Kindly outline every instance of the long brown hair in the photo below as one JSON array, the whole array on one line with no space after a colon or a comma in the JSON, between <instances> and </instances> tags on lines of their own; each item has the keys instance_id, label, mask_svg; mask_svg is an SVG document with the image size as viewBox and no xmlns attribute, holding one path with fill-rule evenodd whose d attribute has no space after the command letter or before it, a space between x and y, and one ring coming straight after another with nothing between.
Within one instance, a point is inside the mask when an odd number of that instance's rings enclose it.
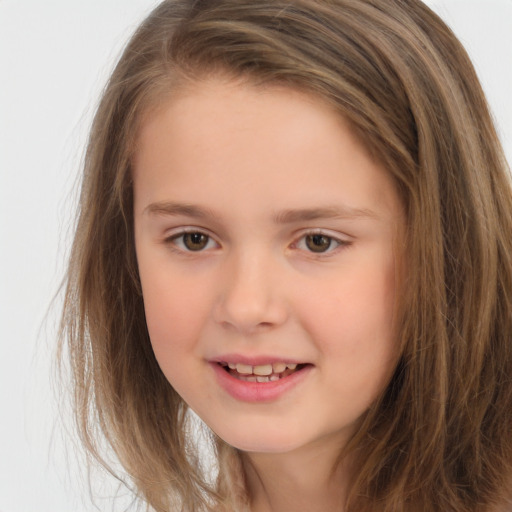
<instances>
[{"instance_id":1,"label":"long brown hair","mask_svg":"<svg viewBox=\"0 0 512 512\"><path fill-rule=\"evenodd\" d=\"M117 454L143 500L157 511L242 510L247 497L236 451L216 439L219 470L217 485L210 484L203 471L187 423L187 406L166 380L154 358L147 331L133 242L131 162L141 118L166 95L210 74L221 73L260 84L278 83L316 95L349 120L372 153L384 164L394 179L406 210L407 228L404 244L407 272L401 285L397 340L401 356L390 384L362 420L362 425L347 448L359 462L352 477L345 510L364 512L446 511L491 512L509 500L512 480L512 194L510 176L478 79L464 49L446 25L419 0L164 0L133 35L108 83L95 118L86 155L78 222L69 266L61 342L67 344L74 374L75 408L79 431L90 452L101 460L96 438L103 436Z\"/></svg>"}]
</instances>

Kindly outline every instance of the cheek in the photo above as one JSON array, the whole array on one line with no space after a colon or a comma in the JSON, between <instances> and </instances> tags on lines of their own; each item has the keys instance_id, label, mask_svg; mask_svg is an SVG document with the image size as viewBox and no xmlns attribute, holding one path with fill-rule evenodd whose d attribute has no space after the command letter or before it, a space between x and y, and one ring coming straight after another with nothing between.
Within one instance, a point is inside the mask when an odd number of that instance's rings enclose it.
<instances>
[{"instance_id":1,"label":"cheek","mask_svg":"<svg viewBox=\"0 0 512 512\"><path fill-rule=\"evenodd\" d=\"M369 361L369 366L378 365L379 361L389 360L394 351L393 320L395 297L395 276L393 259L373 257L366 262L359 261L358 265L350 266L350 271L327 283L323 289L310 296L309 304L302 304L309 320L308 329L326 357L335 357L358 366L360 362Z\"/></svg>"},{"instance_id":2,"label":"cheek","mask_svg":"<svg viewBox=\"0 0 512 512\"><path fill-rule=\"evenodd\" d=\"M205 294L205 288L201 287L191 279L158 265L150 265L146 266L139 264L147 326L154 352L160 365L165 369L175 361L176 356L193 351L199 336L200 327L208 316L208 300Z\"/></svg>"},{"instance_id":3,"label":"cheek","mask_svg":"<svg viewBox=\"0 0 512 512\"><path fill-rule=\"evenodd\" d=\"M341 284L335 287L331 295L332 301L324 301L318 308L317 315L316 331L309 331L322 356L321 365L323 370L321 377L324 386L331 390L338 408L342 405L340 412L345 419L358 418L377 398L389 381L396 362L397 350L393 329L394 281L394 273L368 267L360 272L355 272Z\"/></svg>"}]
</instances>

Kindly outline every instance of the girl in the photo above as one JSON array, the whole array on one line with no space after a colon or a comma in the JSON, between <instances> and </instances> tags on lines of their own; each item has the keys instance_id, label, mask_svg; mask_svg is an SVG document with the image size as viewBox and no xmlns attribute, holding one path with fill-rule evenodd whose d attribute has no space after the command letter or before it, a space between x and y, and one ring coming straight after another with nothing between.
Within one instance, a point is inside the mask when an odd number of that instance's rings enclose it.
<instances>
[{"instance_id":1,"label":"girl","mask_svg":"<svg viewBox=\"0 0 512 512\"><path fill-rule=\"evenodd\" d=\"M147 507L160 512L176 511L417 511L502 512L510 509L512 474L512 194L510 177L479 83L463 48L443 22L419 0L168 0L159 5L134 34L109 82L95 118L87 153L78 224L70 262L63 325L74 374L75 408L82 439L92 454L102 461L96 428L115 451ZM189 408L210 428L217 470L213 480L198 448Z\"/></svg>"}]
</instances>

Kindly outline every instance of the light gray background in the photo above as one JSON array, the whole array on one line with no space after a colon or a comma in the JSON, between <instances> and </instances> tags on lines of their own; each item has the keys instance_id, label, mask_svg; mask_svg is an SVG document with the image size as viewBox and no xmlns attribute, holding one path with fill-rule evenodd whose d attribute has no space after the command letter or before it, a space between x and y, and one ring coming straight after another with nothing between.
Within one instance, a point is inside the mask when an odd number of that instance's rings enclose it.
<instances>
[{"instance_id":1,"label":"light gray background","mask_svg":"<svg viewBox=\"0 0 512 512\"><path fill-rule=\"evenodd\" d=\"M157 0L0 0L0 512L86 512L94 510L124 510L120 503L110 499L116 484L104 475L99 476L104 489L94 508L88 496L83 463L70 443L62 441L63 429L51 386L51 366L60 301L47 312L62 277L76 192L76 181L89 124L100 91L121 48L139 21L157 4ZM454 29L469 50L488 96L509 161L512 155L512 0L430 0L429 2Z\"/></svg>"}]
</instances>

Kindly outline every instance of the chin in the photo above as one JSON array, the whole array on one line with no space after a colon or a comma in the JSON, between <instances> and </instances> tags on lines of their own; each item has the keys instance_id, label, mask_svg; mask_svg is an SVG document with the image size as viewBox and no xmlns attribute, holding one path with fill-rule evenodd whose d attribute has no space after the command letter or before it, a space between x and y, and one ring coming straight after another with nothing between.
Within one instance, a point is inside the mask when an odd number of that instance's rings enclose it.
<instances>
[{"instance_id":1,"label":"chin","mask_svg":"<svg viewBox=\"0 0 512 512\"><path fill-rule=\"evenodd\" d=\"M240 429L236 432L216 432L218 436L228 444L239 450L244 452L277 454L290 452L306 443L291 438L286 432L263 432L261 428L258 432L248 431Z\"/></svg>"}]
</instances>

